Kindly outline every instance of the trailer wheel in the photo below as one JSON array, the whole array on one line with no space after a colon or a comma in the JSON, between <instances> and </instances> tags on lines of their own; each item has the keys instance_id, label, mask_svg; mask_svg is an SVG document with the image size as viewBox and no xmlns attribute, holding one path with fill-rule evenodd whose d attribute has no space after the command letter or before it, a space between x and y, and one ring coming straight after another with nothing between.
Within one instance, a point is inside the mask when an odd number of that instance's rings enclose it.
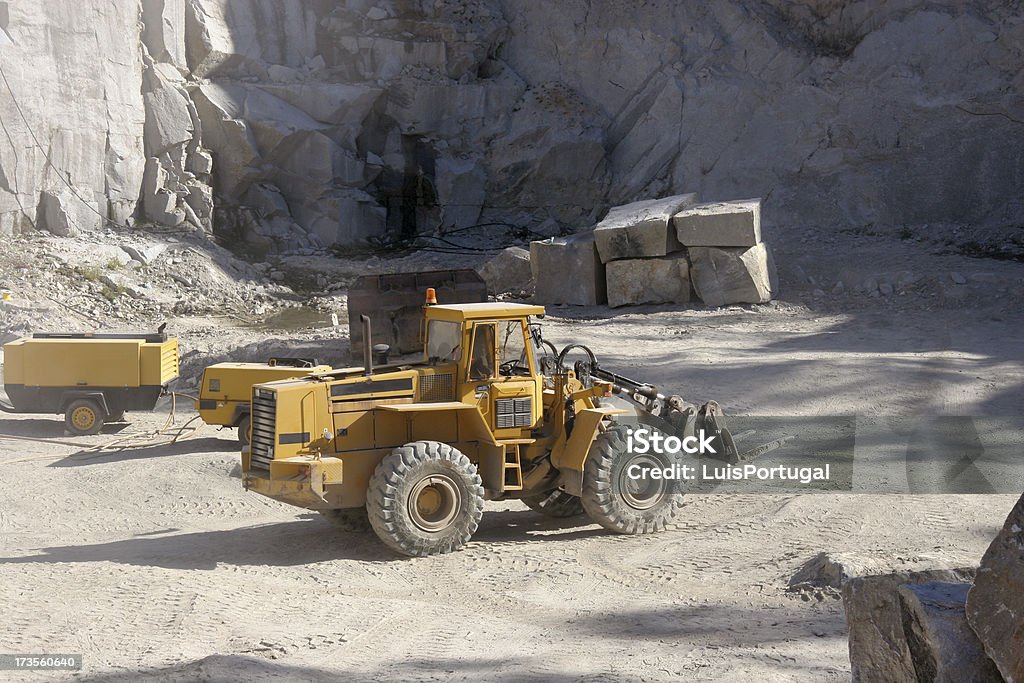
<instances>
[{"instance_id":1,"label":"trailer wheel","mask_svg":"<svg viewBox=\"0 0 1024 683\"><path fill-rule=\"evenodd\" d=\"M125 411L121 410L115 414L109 416L105 421L106 423L117 422L123 422L125 418Z\"/></svg>"},{"instance_id":2,"label":"trailer wheel","mask_svg":"<svg viewBox=\"0 0 1024 683\"><path fill-rule=\"evenodd\" d=\"M243 446L249 445L251 441L251 416L247 414L240 418L237 425L238 433L238 441Z\"/></svg>"},{"instance_id":3,"label":"trailer wheel","mask_svg":"<svg viewBox=\"0 0 1024 683\"><path fill-rule=\"evenodd\" d=\"M546 493L523 497L521 501L530 509L550 517L559 518L565 518L583 514L584 510L579 497L558 489L554 489Z\"/></svg>"},{"instance_id":4,"label":"trailer wheel","mask_svg":"<svg viewBox=\"0 0 1024 683\"><path fill-rule=\"evenodd\" d=\"M65 426L73 435L93 435L99 432L104 422L104 413L99 403L92 399L83 398L75 400L69 404L65 412Z\"/></svg>"},{"instance_id":5,"label":"trailer wheel","mask_svg":"<svg viewBox=\"0 0 1024 683\"><path fill-rule=\"evenodd\" d=\"M337 529L344 532L365 532L371 530L366 508L361 506L358 508L350 508L326 510L321 510L320 513L329 523Z\"/></svg>"},{"instance_id":6,"label":"trailer wheel","mask_svg":"<svg viewBox=\"0 0 1024 683\"><path fill-rule=\"evenodd\" d=\"M380 462L371 478L367 494L367 510L371 526L382 541L395 551L412 557L447 553L463 548L477 529L483 512L483 486L476 468L463 453L446 444L432 441L417 441L395 449Z\"/></svg>"},{"instance_id":7,"label":"trailer wheel","mask_svg":"<svg viewBox=\"0 0 1024 683\"><path fill-rule=\"evenodd\" d=\"M623 534L647 534L667 529L682 505L682 497L672 480L648 478L636 480L627 475L632 466L659 468L671 466L673 462L668 455L659 453L635 454L627 451L626 426L613 426L597 436L591 447L585 466L581 501L584 509L591 518L606 529Z\"/></svg>"}]
</instances>

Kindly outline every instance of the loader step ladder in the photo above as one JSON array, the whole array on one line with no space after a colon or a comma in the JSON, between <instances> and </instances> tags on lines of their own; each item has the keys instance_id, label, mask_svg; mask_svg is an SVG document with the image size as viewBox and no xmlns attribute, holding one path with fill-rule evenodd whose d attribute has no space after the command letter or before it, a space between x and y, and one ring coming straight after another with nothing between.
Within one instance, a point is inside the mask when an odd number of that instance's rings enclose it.
<instances>
[{"instance_id":1,"label":"loader step ladder","mask_svg":"<svg viewBox=\"0 0 1024 683\"><path fill-rule=\"evenodd\" d=\"M505 491L519 491L523 489L523 482L519 448L521 443L531 443L533 440L512 440L500 442L504 449L503 466L503 487Z\"/></svg>"}]
</instances>

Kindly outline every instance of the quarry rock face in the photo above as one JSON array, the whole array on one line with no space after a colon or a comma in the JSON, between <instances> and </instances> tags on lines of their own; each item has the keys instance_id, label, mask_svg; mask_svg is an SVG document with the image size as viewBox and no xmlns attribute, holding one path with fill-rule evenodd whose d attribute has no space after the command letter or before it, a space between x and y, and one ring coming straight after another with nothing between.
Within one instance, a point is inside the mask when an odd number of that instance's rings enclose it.
<instances>
[{"instance_id":1,"label":"quarry rock face","mask_svg":"<svg viewBox=\"0 0 1024 683\"><path fill-rule=\"evenodd\" d=\"M847 4L828 2L607 3L591 7L519 0L359 3L247 0L141 0L121 2L0 2L0 58L15 98L0 87L0 114L8 133L0 137L0 232L33 230L44 192L57 192L61 177L113 224L178 222L273 251L356 241L388 233L403 236L494 221L531 229L553 221L562 232L594 226L608 207L694 190L709 201L762 195L769 226L865 226L885 231L940 222L1000 227L1020 224L1024 104L1016 84L1024 26L1009 5L991 0ZM254 184L274 185L288 207L286 216L262 217L243 201ZM163 172L143 178L154 157Z\"/></svg>"},{"instance_id":2,"label":"quarry rock face","mask_svg":"<svg viewBox=\"0 0 1024 683\"><path fill-rule=\"evenodd\" d=\"M0 14L0 62L13 95L0 81L0 116L6 132L0 138L0 225L15 225L19 231L50 228L44 214L54 205L48 198L67 193L67 202L61 197L62 212L72 214L85 207L72 208L72 202L90 206L119 224L136 212L145 161L142 142L145 111L141 90L142 60L138 28L138 8L131 3L111 4L94 0L74 3L75 11L91 18L88 22L70 21L71 6L57 2L3 2Z\"/></svg>"},{"instance_id":3,"label":"quarry rock face","mask_svg":"<svg viewBox=\"0 0 1024 683\"><path fill-rule=\"evenodd\" d=\"M1013 507L1002 528L983 557L973 586L967 598L966 612L968 621L984 646L985 651L998 668L1007 683L1024 682L1024 495Z\"/></svg>"}]
</instances>

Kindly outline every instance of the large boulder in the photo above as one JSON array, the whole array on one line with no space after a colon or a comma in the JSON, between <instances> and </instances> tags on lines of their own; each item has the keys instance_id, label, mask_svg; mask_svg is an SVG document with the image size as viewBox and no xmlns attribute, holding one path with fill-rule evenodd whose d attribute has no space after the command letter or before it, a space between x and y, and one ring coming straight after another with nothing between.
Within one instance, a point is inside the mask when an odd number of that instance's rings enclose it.
<instances>
[{"instance_id":1,"label":"large boulder","mask_svg":"<svg viewBox=\"0 0 1024 683\"><path fill-rule=\"evenodd\" d=\"M688 265L685 253L679 253L657 258L616 260L606 264L607 293L609 306L614 307L635 304L683 303L691 301L691 288Z\"/></svg>"},{"instance_id":2,"label":"large boulder","mask_svg":"<svg viewBox=\"0 0 1024 683\"><path fill-rule=\"evenodd\" d=\"M676 238L680 244L689 247L701 246L722 247L753 247L761 242L761 199L756 199L702 204L685 209L674 215L672 222Z\"/></svg>"},{"instance_id":3,"label":"large boulder","mask_svg":"<svg viewBox=\"0 0 1024 683\"><path fill-rule=\"evenodd\" d=\"M671 224L673 216L682 209L696 203L698 195L691 193L660 199L641 201L612 208L601 222L594 229L596 244L602 262L607 263L614 260L664 256L681 248Z\"/></svg>"},{"instance_id":4,"label":"large boulder","mask_svg":"<svg viewBox=\"0 0 1024 683\"><path fill-rule=\"evenodd\" d=\"M90 231L102 227L103 219L94 205L86 203L85 199L67 189L41 192L37 221L38 227L60 236L71 237L75 236L81 231Z\"/></svg>"},{"instance_id":5,"label":"large boulder","mask_svg":"<svg viewBox=\"0 0 1024 683\"><path fill-rule=\"evenodd\" d=\"M802 590L823 588L840 589L850 580L855 577L873 575L885 570L885 562L879 558L857 556L831 552L821 552L808 560L790 577L787 590L797 592Z\"/></svg>"},{"instance_id":6,"label":"large boulder","mask_svg":"<svg viewBox=\"0 0 1024 683\"><path fill-rule=\"evenodd\" d=\"M770 252L764 243L748 248L693 247L688 249L691 266L691 280L698 297L709 306L720 306L737 303L764 303L772 299L778 290L775 265Z\"/></svg>"},{"instance_id":7,"label":"large boulder","mask_svg":"<svg viewBox=\"0 0 1024 683\"><path fill-rule=\"evenodd\" d=\"M904 632L898 590L900 586L940 581L955 583L971 582L974 572L973 568L896 573L852 578L843 585L842 596L849 633L848 647L854 683L874 683L880 681L917 681Z\"/></svg>"},{"instance_id":8,"label":"large boulder","mask_svg":"<svg viewBox=\"0 0 1024 683\"><path fill-rule=\"evenodd\" d=\"M535 289L534 300L540 304L603 305L607 300L605 270L599 259L592 231L563 238L554 238L530 243L530 260Z\"/></svg>"},{"instance_id":9,"label":"large boulder","mask_svg":"<svg viewBox=\"0 0 1024 683\"><path fill-rule=\"evenodd\" d=\"M985 650L1008 683L1021 683L1024 679L1024 495L1012 509L1001 530L985 553L972 588L967 598L967 619L984 646Z\"/></svg>"},{"instance_id":10,"label":"large boulder","mask_svg":"<svg viewBox=\"0 0 1024 683\"><path fill-rule=\"evenodd\" d=\"M493 294L499 294L509 292L521 293L530 289L532 281L532 274L529 251L520 247L511 246L505 249L482 266L478 272L487 285L488 293Z\"/></svg>"},{"instance_id":11,"label":"large boulder","mask_svg":"<svg viewBox=\"0 0 1024 683\"><path fill-rule=\"evenodd\" d=\"M1002 683L1002 678L992 662L986 655L981 643L968 625L964 609L970 583L928 582L920 584L903 585L898 588L904 634L917 680L938 683Z\"/></svg>"}]
</instances>

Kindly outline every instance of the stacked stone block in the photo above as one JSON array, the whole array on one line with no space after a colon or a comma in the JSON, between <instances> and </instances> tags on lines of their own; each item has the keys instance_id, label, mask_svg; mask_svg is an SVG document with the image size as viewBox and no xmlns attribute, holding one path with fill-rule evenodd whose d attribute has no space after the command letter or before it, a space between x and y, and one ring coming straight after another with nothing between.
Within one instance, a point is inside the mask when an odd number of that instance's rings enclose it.
<instances>
[{"instance_id":1,"label":"stacked stone block","mask_svg":"<svg viewBox=\"0 0 1024 683\"><path fill-rule=\"evenodd\" d=\"M761 239L761 203L759 199L701 204L693 193L615 206L592 231L561 240L548 240L531 244L531 260L536 289L535 300L544 304L573 303L584 305L607 304L612 307L643 304L684 303L699 299L711 307L739 303L765 303L778 291L771 253Z\"/></svg>"}]
</instances>

